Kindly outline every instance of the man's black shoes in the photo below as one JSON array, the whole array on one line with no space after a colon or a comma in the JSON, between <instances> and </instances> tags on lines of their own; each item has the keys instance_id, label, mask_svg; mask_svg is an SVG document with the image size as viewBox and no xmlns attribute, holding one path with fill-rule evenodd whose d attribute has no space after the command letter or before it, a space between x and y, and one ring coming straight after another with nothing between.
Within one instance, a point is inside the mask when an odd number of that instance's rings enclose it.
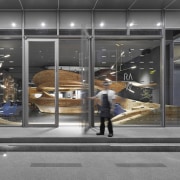
<instances>
[{"instance_id":1,"label":"man's black shoes","mask_svg":"<svg viewBox=\"0 0 180 180\"><path fill-rule=\"evenodd\" d=\"M104 135L104 133L96 133L96 135Z\"/></svg>"},{"instance_id":2,"label":"man's black shoes","mask_svg":"<svg viewBox=\"0 0 180 180\"><path fill-rule=\"evenodd\" d=\"M108 137L113 137L113 135L114 134L110 133L109 132ZM104 135L104 133L99 133L101 132L97 133L95 134L97 135Z\"/></svg>"},{"instance_id":3,"label":"man's black shoes","mask_svg":"<svg viewBox=\"0 0 180 180\"><path fill-rule=\"evenodd\" d=\"M109 136L107 137L113 137L113 134L111 133L107 135Z\"/></svg>"}]
</instances>

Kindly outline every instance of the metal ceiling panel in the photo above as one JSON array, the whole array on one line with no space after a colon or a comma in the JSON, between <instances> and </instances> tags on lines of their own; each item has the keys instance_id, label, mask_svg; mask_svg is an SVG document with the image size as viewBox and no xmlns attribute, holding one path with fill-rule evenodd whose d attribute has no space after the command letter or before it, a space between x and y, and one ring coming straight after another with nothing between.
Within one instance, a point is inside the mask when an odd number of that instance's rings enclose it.
<instances>
[{"instance_id":1,"label":"metal ceiling panel","mask_svg":"<svg viewBox=\"0 0 180 180\"><path fill-rule=\"evenodd\" d=\"M58 0L21 0L23 8L26 9L58 9Z\"/></svg>"},{"instance_id":2,"label":"metal ceiling panel","mask_svg":"<svg viewBox=\"0 0 180 180\"><path fill-rule=\"evenodd\" d=\"M168 4L170 5L166 8L169 9L178 9L179 11L180 7L180 1L178 0L174 0L174 2L173 0L171 4Z\"/></svg>"},{"instance_id":3,"label":"metal ceiling panel","mask_svg":"<svg viewBox=\"0 0 180 180\"><path fill-rule=\"evenodd\" d=\"M22 9L21 6L21 5L18 0L0 0L0 10L7 9L13 9L11 10L16 9L20 9L18 10Z\"/></svg>"},{"instance_id":4,"label":"metal ceiling panel","mask_svg":"<svg viewBox=\"0 0 180 180\"><path fill-rule=\"evenodd\" d=\"M135 2L131 8L132 9L155 9L153 10L160 9L164 9L168 4L172 2L172 0L136 0L136 4Z\"/></svg>"},{"instance_id":5,"label":"metal ceiling panel","mask_svg":"<svg viewBox=\"0 0 180 180\"><path fill-rule=\"evenodd\" d=\"M134 0L98 0L96 5L95 9L128 9L131 5L132 4L136 1Z\"/></svg>"},{"instance_id":6,"label":"metal ceiling panel","mask_svg":"<svg viewBox=\"0 0 180 180\"><path fill-rule=\"evenodd\" d=\"M143 10L144 9L155 9L153 10L160 9L176 9L180 10L180 0L128 0L0 0L0 10L9 10L20 9L18 10L25 9L23 10L29 9L34 10L39 9L43 10L60 9L68 10L66 9L79 10L85 10L89 9L90 10L94 9L98 10L109 9L113 10L120 9L126 10L129 9L134 10L139 9Z\"/></svg>"},{"instance_id":7,"label":"metal ceiling panel","mask_svg":"<svg viewBox=\"0 0 180 180\"><path fill-rule=\"evenodd\" d=\"M59 9L93 9L93 8L95 4L96 0L60 0L59 3Z\"/></svg>"}]
</instances>

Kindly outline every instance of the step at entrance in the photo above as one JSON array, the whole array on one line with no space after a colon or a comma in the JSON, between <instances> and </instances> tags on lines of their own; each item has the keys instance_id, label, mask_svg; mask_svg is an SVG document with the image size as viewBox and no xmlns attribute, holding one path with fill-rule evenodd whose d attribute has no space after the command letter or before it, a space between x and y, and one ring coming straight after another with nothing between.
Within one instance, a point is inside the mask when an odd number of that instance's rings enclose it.
<instances>
[{"instance_id":1,"label":"step at entrance","mask_svg":"<svg viewBox=\"0 0 180 180\"><path fill-rule=\"evenodd\" d=\"M180 152L180 138L123 138L91 137L58 137L54 138L46 137L19 137L15 138L0 138L0 152L10 152L14 151L19 152L73 152Z\"/></svg>"}]
</instances>

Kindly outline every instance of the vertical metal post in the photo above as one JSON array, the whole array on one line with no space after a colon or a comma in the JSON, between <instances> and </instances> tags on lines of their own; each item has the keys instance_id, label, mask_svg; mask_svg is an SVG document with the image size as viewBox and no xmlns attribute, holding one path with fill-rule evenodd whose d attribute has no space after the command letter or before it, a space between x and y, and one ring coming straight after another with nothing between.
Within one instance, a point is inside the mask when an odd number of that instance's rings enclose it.
<instances>
[{"instance_id":1,"label":"vertical metal post","mask_svg":"<svg viewBox=\"0 0 180 180\"><path fill-rule=\"evenodd\" d=\"M92 10L92 36L90 46L90 53L89 70L89 96L94 96L94 71L95 55L95 38L94 34L95 36L94 29L94 15ZM93 101L89 101L89 118L90 126L93 127L94 127L94 103Z\"/></svg>"},{"instance_id":2,"label":"vertical metal post","mask_svg":"<svg viewBox=\"0 0 180 180\"><path fill-rule=\"evenodd\" d=\"M55 126L58 127L59 123L59 40L55 40L54 42L55 48L55 53L54 51L55 56L55 60L54 58L55 62Z\"/></svg>"},{"instance_id":3,"label":"vertical metal post","mask_svg":"<svg viewBox=\"0 0 180 180\"><path fill-rule=\"evenodd\" d=\"M29 46L28 41L25 41L26 38L24 32L24 23L25 25L24 10L22 13L23 18L22 16L22 85L23 83L22 90L22 96L23 104L22 121L22 126L25 127L28 125L28 117L29 113L28 104L28 91L29 73L28 66L29 68L28 61L28 55L27 50ZM26 43L26 47L25 45Z\"/></svg>"},{"instance_id":4,"label":"vertical metal post","mask_svg":"<svg viewBox=\"0 0 180 180\"><path fill-rule=\"evenodd\" d=\"M161 126L164 127L165 127L165 68L166 70L165 65L166 61L165 60L166 56L165 58L165 45L166 47L165 38L166 38L165 35L166 35L165 32L165 14L163 10L162 12L162 36L161 43L160 60L160 88L161 86L160 91L160 96L161 118Z\"/></svg>"}]
</instances>

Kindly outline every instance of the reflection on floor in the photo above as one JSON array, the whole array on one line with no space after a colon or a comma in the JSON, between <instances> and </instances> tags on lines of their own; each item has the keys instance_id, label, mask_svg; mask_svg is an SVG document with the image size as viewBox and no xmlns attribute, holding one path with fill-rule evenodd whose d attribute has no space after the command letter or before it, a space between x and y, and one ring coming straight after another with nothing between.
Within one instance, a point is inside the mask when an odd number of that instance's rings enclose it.
<instances>
[{"instance_id":1,"label":"reflection on floor","mask_svg":"<svg viewBox=\"0 0 180 180\"><path fill-rule=\"evenodd\" d=\"M124 126L131 125L155 125L159 126L161 124L161 120L160 111L158 110L156 111L155 112L153 108L150 112L148 109L147 113L145 108L141 108L136 110L131 111L127 111L113 118L113 125L116 126L121 126L126 125ZM72 125L77 126L81 126L88 122L88 117L81 114L70 114L72 115L64 114L60 114L59 117L59 124L60 126L64 125L65 126ZM31 113L29 117L29 124L55 124L55 115L50 113L42 113L38 111L31 112ZM22 126L22 116L13 116L9 117L0 117L0 125L3 126ZM174 111L166 111L170 114L167 117L166 125L180 125L179 117L180 113L180 111L177 111L177 107ZM99 114L95 113L94 116L94 120L95 126L99 126ZM175 113L175 115L172 114Z\"/></svg>"}]
</instances>

